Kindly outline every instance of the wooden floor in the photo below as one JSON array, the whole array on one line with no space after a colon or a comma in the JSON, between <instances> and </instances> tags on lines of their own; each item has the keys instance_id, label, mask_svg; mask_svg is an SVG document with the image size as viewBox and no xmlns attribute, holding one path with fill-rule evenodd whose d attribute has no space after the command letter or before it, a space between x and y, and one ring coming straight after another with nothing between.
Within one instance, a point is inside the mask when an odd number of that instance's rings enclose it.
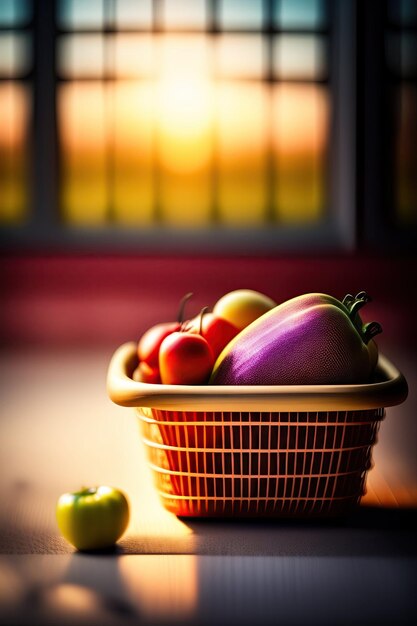
<instances>
[{"instance_id":1,"label":"wooden floor","mask_svg":"<svg viewBox=\"0 0 417 626\"><path fill-rule=\"evenodd\" d=\"M414 433L416 408L414 356L405 351L388 354L409 380L411 394L405 405L388 410L374 453L374 466L368 476L368 491L358 512L343 524L294 524L282 522L220 522L180 520L162 508L146 465L133 410L120 408L107 399L105 387L106 370L113 348L80 349L8 348L0 352L1 413L0 418L0 624L53 624L208 623L269 623L302 624L308 614L310 623L408 624L417 618L412 582L417 572L416 543L417 477ZM131 523L116 552L98 555L77 554L59 535L55 520L55 503L60 493L95 484L112 484L126 491L131 503Z\"/></svg>"}]
</instances>

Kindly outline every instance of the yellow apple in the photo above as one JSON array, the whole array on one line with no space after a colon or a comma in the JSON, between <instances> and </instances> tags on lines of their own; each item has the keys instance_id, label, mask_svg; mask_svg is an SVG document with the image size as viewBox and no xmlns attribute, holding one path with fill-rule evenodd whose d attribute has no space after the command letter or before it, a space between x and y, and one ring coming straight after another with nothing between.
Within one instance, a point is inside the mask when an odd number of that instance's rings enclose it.
<instances>
[{"instance_id":1,"label":"yellow apple","mask_svg":"<svg viewBox=\"0 0 417 626\"><path fill-rule=\"evenodd\" d=\"M241 330L247 326L256 319L276 306L276 302L267 296L259 292L249 289L239 289L230 292L221 297L216 303L213 309L213 313L217 316L226 320Z\"/></svg>"}]
</instances>

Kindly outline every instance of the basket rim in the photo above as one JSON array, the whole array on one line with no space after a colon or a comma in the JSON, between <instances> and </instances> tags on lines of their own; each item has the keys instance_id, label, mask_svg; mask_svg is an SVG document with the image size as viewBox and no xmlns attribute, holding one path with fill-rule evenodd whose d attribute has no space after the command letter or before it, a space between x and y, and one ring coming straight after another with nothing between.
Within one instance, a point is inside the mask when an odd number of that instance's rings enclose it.
<instances>
[{"instance_id":1,"label":"basket rim","mask_svg":"<svg viewBox=\"0 0 417 626\"><path fill-rule=\"evenodd\" d=\"M403 402L408 394L408 385L403 375L383 354L379 354L377 367L378 381L366 384L332 385L239 386L199 385L167 385L136 382L130 377L137 362L137 343L132 341L123 344L116 349L111 358L107 374L107 392L110 399L116 404L126 407L145 407L176 411L289 411L330 411L375 409L397 405Z\"/></svg>"}]
</instances>

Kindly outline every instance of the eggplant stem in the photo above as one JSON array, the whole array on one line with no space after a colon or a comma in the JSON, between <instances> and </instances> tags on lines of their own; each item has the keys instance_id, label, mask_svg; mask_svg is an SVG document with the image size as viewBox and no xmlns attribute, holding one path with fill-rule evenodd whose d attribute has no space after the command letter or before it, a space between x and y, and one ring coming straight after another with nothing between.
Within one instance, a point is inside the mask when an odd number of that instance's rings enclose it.
<instances>
[{"instance_id":1,"label":"eggplant stem","mask_svg":"<svg viewBox=\"0 0 417 626\"><path fill-rule=\"evenodd\" d=\"M365 306L369 300L365 298L361 299L356 299L356 297L354 302L350 307L349 314L349 316L353 321L359 310Z\"/></svg>"},{"instance_id":2,"label":"eggplant stem","mask_svg":"<svg viewBox=\"0 0 417 626\"><path fill-rule=\"evenodd\" d=\"M355 300L360 300L365 302L366 303L371 301L372 299L365 291L361 291L355 296Z\"/></svg>"},{"instance_id":3,"label":"eggplant stem","mask_svg":"<svg viewBox=\"0 0 417 626\"><path fill-rule=\"evenodd\" d=\"M342 304L348 308L349 311L351 305L354 301L355 299L352 294L346 294L342 301Z\"/></svg>"},{"instance_id":4,"label":"eggplant stem","mask_svg":"<svg viewBox=\"0 0 417 626\"><path fill-rule=\"evenodd\" d=\"M373 337L382 332L382 327L379 323L374 321L375 322L370 322L362 326L362 335L363 341L367 344Z\"/></svg>"},{"instance_id":5,"label":"eggplant stem","mask_svg":"<svg viewBox=\"0 0 417 626\"><path fill-rule=\"evenodd\" d=\"M185 294L181 300L180 302L179 309L177 317L178 324L182 324L184 320L184 314L185 306L189 299L193 296L193 292L188 292L190 293Z\"/></svg>"}]
</instances>

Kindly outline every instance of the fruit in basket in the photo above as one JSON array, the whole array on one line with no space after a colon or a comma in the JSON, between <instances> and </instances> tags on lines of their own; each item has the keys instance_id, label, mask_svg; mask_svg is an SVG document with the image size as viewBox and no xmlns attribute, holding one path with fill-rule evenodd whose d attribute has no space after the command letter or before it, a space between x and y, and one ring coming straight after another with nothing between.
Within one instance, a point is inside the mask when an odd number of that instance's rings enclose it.
<instances>
[{"instance_id":1,"label":"fruit in basket","mask_svg":"<svg viewBox=\"0 0 417 626\"><path fill-rule=\"evenodd\" d=\"M211 384L228 385L357 384L369 382L375 366L375 345L371 338L383 330L376 322L363 325L357 311L370 299L362 292L354 299L342 302L325 294L305 294L292 299L276 307L256 320L237 335L223 351L216 361L210 380Z\"/></svg>"},{"instance_id":2,"label":"fruit in basket","mask_svg":"<svg viewBox=\"0 0 417 626\"><path fill-rule=\"evenodd\" d=\"M211 348L208 342L201 334L201 322L205 309L200 313L200 332L197 334L186 329L188 325L183 325L180 330L172 333L165 337L161 344L159 352L159 368L162 384L174 384L195 385L207 383L213 367L214 361L214 356Z\"/></svg>"},{"instance_id":3,"label":"fruit in basket","mask_svg":"<svg viewBox=\"0 0 417 626\"><path fill-rule=\"evenodd\" d=\"M100 487L84 488L77 492L62 494L58 500L56 510L57 523L60 531L66 540L79 550L90 550L107 548L114 545L120 538L126 529L129 521L129 503L123 492L113 487L99 486Z\"/></svg>"},{"instance_id":4,"label":"fruit in basket","mask_svg":"<svg viewBox=\"0 0 417 626\"><path fill-rule=\"evenodd\" d=\"M207 311L202 318L201 331L200 328L200 318L199 316L190 321L186 327L189 332L198 333L202 335L207 341L212 349L214 358L216 359L228 343L240 332L238 328L224 318L219 317L213 313Z\"/></svg>"},{"instance_id":5,"label":"fruit in basket","mask_svg":"<svg viewBox=\"0 0 417 626\"><path fill-rule=\"evenodd\" d=\"M159 352L160 346L165 337L174 332L179 330L183 321L184 310L186 304L193 294L188 292L182 299L180 303L179 310L176 322L168 322L156 324L146 331L141 337L138 343L138 357L140 362L146 363L152 368L158 368Z\"/></svg>"},{"instance_id":6,"label":"fruit in basket","mask_svg":"<svg viewBox=\"0 0 417 626\"><path fill-rule=\"evenodd\" d=\"M158 367L153 368L149 366L146 362L140 362L134 371L133 370L132 379L137 382L156 384L160 383L161 381L159 369Z\"/></svg>"},{"instance_id":7,"label":"fruit in basket","mask_svg":"<svg viewBox=\"0 0 417 626\"><path fill-rule=\"evenodd\" d=\"M214 306L213 313L218 317L225 319L236 327L241 330L247 326L262 315L276 306L276 302L267 296L259 292L249 289L239 289L230 292L221 297Z\"/></svg>"}]
</instances>

